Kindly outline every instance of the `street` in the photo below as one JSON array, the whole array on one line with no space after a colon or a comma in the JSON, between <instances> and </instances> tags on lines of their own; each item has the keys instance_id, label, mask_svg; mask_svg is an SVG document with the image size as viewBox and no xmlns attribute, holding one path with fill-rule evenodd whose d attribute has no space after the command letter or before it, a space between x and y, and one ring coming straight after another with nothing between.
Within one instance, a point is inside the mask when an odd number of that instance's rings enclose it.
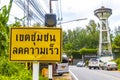
<instances>
[{"instance_id":1,"label":"street","mask_svg":"<svg viewBox=\"0 0 120 80\"><path fill-rule=\"evenodd\" d=\"M94 69L89 69L85 67L79 67L73 66L69 66L70 73L72 76L73 80L120 80L120 71L109 71Z\"/></svg>"}]
</instances>

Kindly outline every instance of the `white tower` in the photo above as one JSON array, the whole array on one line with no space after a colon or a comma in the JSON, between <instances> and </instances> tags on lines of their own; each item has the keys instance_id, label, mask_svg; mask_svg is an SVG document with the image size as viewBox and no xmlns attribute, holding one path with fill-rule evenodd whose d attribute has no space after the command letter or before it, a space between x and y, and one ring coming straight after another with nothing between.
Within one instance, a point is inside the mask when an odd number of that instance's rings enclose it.
<instances>
[{"instance_id":1,"label":"white tower","mask_svg":"<svg viewBox=\"0 0 120 80\"><path fill-rule=\"evenodd\" d=\"M100 28L99 41L99 50L98 55L107 54L112 54L112 51L110 37L110 31L109 33L110 29L109 31L108 19L109 17L112 13L112 9L106 8L103 6L102 7L94 11L94 15L98 17L100 21Z\"/></svg>"}]
</instances>

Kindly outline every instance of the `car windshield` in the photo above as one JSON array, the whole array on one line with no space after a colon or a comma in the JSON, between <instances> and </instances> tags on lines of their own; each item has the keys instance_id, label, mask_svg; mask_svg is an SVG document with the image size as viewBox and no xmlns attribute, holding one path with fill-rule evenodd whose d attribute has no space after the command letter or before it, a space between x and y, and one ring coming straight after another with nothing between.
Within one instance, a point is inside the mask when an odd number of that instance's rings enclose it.
<instances>
[{"instance_id":1,"label":"car windshield","mask_svg":"<svg viewBox=\"0 0 120 80\"><path fill-rule=\"evenodd\" d=\"M93 58L91 59L89 60L91 61L98 61L97 58Z\"/></svg>"}]
</instances>

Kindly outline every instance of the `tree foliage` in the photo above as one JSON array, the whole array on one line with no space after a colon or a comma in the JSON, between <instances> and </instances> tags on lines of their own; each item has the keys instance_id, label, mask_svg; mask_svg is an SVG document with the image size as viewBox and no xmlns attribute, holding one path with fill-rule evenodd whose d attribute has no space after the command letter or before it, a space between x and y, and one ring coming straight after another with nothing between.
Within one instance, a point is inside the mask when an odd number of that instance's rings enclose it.
<instances>
[{"instance_id":1,"label":"tree foliage","mask_svg":"<svg viewBox=\"0 0 120 80\"><path fill-rule=\"evenodd\" d=\"M114 39L114 43L115 45L120 47L120 35L117 35Z\"/></svg>"},{"instance_id":2,"label":"tree foliage","mask_svg":"<svg viewBox=\"0 0 120 80\"><path fill-rule=\"evenodd\" d=\"M87 48L97 48L97 47L99 43L99 31L97 25L94 20L90 20L89 25L86 26L87 32L87 42L88 40L87 44Z\"/></svg>"},{"instance_id":3,"label":"tree foliage","mask_svg":"<svg viewBox=\"0 0 120 80\"><path fill-rule=\"evenodd\" d=\"M94 20L90 20L89 24L85 27L87 28L77 28L72 31L73 30L68 30L67 32L63 32L63 46L64 50L69 50L67 51L72 50L77 50L77 51L81 49L82 48L97 48L99 43L99 31L97 25Z\"/></svg>"}]
</instances>

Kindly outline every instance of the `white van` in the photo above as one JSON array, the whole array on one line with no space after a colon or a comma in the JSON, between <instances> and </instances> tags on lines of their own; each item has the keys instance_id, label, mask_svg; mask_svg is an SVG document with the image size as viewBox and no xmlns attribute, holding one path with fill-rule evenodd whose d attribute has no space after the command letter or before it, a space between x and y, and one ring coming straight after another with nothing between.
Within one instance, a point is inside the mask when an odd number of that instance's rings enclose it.
<instances>
[{"instance_id":1,"label":"white van","mask_svg":"<svg viewBox=\"0 0 120 80\"><path fill-rule=\"evenodd\" d=\"M90 70L92 68L97 69L95 68L100 69L103 64L101 60L97 58L91 58L89 61L88 66Z\"/></svg>"}]
</instances>

